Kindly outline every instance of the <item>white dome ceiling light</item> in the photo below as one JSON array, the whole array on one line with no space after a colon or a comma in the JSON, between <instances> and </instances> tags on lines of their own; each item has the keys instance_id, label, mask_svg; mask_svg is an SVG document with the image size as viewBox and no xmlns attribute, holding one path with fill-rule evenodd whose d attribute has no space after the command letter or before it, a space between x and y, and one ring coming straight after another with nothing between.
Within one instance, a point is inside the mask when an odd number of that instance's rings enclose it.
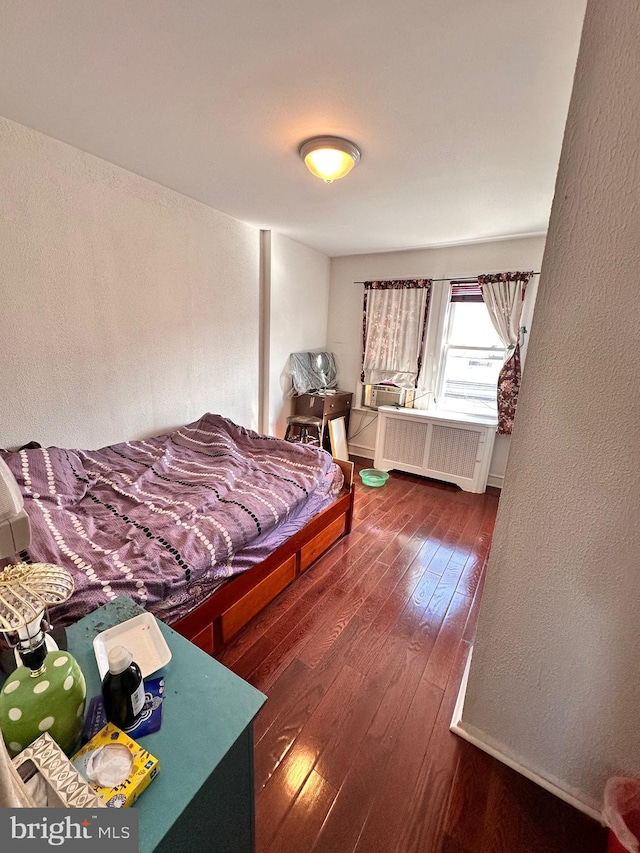
<instances>
[{"instance_id":1,"label":"white dome ceiling light","mask_svg":"<svg viewBox=\"0 0 640 853\"><path fill-rule=\"evenodd\" d=\"M361 159L361 150L352 142L343 138L331 136L320 136L309 139L302 143L299 149L299 154L311 173L328 183L343 177L348 174Z\"/></svg>"}]
</instances>

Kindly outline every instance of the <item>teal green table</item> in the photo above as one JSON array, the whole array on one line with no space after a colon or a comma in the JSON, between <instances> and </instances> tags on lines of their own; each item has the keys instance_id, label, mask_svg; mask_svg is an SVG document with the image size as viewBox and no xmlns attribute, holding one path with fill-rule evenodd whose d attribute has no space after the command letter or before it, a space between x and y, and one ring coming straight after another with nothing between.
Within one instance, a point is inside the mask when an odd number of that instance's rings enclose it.
<instances>
[{"instance_id":1,"label":"teal green table","mask_svg":"<svg viewBox=\"0 0 640 853\"><path fill-rule=\"evenodd\" d=\"M252 721L266 700L265 696L165 625L158 622L172 653L172 660L156 674L165 677L165 693L161 730L140 739L146 749L160 760L160 773L133 807L139 810L140 853L200 853L251 853L254 849L254 813ZM96 634L142 612L129 598L120 597L85 617L67 629L68 648L78 661L86 678L88 699L100 692L100 680L92 644Z\"/></svg>"}]
</instances>

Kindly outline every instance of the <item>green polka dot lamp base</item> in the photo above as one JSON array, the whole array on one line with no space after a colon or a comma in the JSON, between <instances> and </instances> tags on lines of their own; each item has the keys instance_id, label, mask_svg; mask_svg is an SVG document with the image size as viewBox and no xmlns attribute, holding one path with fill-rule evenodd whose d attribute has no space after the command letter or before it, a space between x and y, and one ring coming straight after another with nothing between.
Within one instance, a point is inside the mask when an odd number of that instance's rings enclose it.
<instances>
[{"instance_id":1,"label":"green polka dot lamp base","mask_svg":"<svg viewBox=\"0 0 640 853\"><path fill-rule=\"evenodd\" d=\"M45 671L33 678L30 670L22 665L7 678L0 694L0 728L11 757L15 756L44 732L48 732L66 753L70 754L76 745L82 729L86 699L86 686L84 677L75 659L65 651L52 651L47 654L45 661Z\"/></svg>"}]
</instances>

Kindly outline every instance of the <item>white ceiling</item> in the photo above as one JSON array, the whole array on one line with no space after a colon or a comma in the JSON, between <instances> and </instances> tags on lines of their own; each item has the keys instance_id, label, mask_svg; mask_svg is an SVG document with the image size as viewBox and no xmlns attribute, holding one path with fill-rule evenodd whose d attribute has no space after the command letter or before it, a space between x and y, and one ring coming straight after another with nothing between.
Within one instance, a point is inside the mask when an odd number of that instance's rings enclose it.
<instances>
[{"instance_id":1,"label":"white ceiling","mask_svg":"<svg viewBox=\"0 0 640 853\"><path fill-rule=\"evenodd\" d=\"M586 0L246 0L0 0L0 114L149 178L250 223L279 232L330 255L400 249L544 232L547 224ZM328 186L309 174L296 153L301 140L320 133L346 136L362 147L362 163L346 178Z\"/></svg>"}]
</instances>

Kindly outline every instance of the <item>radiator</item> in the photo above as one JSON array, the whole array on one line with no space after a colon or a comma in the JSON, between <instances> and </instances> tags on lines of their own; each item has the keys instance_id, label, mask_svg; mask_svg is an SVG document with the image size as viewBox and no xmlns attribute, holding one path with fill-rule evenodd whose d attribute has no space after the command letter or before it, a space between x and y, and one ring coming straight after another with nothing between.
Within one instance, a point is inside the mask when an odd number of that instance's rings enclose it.
<instances>
[{"instance_id":1,"label":"radiator","mask_svg":"<svg viewBox=\"0 0 640 853\"><path fill-rule=\"evenodd\" d=\"M462 421L458 415L436 415L418 410L397 409L393 407L381 407L378 411L378 418L374 464L376 468L387 471L395 469L457 484L464 490L474 492L485 492L497 424L495 419L478 416L466 416Z\"/></svg>"}]
</instances>

